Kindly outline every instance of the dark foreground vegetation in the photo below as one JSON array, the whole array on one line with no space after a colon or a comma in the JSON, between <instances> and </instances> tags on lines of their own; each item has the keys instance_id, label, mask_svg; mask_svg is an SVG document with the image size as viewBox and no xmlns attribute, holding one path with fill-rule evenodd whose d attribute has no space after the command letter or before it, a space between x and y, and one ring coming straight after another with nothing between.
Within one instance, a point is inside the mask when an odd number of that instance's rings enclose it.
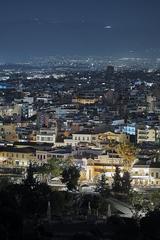
<instances>
[{"instance_id":1,"label":"dark foreground vegetation","mask_svg":"<svg viewBox=\"0 0 160 240\"><path fill-rule=\"evenodd\" d=\"M76 192L59 192L52 189L45 184L38 182L34 179L32 169L28 169L27 177L22 184L13 184L3 178L0 183L0 239L3 240L33 240L70 239L83 240L87 239L126 240L130 239L137 240L156 240L160 239L160 230L159 226L160 220L160 212L159 208L150 211L143 217L139 218L135 216L133 219L119 217L117 212L110 216L107 215L107 204L106 204L108 192L102 192L102 194L96 195L83 195Z\"/></svg>"}]
</instances>

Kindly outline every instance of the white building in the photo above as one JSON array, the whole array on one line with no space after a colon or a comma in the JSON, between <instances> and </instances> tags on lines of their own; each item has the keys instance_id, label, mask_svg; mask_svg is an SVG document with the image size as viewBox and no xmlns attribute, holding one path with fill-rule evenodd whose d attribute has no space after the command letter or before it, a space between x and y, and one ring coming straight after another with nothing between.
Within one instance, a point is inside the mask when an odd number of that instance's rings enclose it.
<instances>
[{"instance_id":1,"label":"white building","mask_svg":"<svg viewBox=\"0 0 160 240\"><path fill-rule=\"evenodd\" d=\"M72 136L72 146L75 146L79 144L80 143L96 143L98 139L98 134L93 133L81 132L79 133L74 133Z\"/></svg>"},{"instance_id":2,"label":"white building","mask_svg":"<svg viewBox=\"0 0 160 240\"><path fill-rule=\"evenodd\" d=\"M132 179L132 185L135 187L160 187L160 163L150 163L152 164L144 165L138 165L138 164L133 166L131 173Z\"/></svg>"},{"instance_id":3,"label":"white building","mask_svg":"<svg viewBox=\"0 0 160 240\"><path fill-rule=\"evenodd\" d=\"M55 144L57 133L57 128L55 127L56 128L48 129L46 128L40 129L41 130L37 133L36 138L36 142L39 143L48 143Z\"/></svg>"},{"instance_id":4,"label":"white building","mask_svg":"<svg viewBox=\"0 0 160 240\"><path fill-rule=\"evenodd\" d=\"M137 143L150 142L155 142L156 140L156 130L152 128L146 128L148 127L144 128L137 129Z\"/></svg>"}]
</instances>

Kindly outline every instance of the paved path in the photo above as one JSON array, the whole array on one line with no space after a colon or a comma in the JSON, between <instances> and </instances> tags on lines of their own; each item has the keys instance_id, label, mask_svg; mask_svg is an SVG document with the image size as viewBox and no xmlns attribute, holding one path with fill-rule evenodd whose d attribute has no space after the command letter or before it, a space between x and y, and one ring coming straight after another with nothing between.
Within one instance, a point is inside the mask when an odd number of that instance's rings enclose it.
<instances>
[{"instance_id":1,"label":"paved path","mask_svg":"<svg viewBox=\"0 0 160 240\"><path fill-rule=\"evenodd\" d=\"M111 205L112 206L117 210L123 214L119 214L120 216L125 217L132 218L133 216L133 211L134 213L133 207L128 204L125 203L114 198L109 198L108 201Z\"/></svg>"}]
</instances>

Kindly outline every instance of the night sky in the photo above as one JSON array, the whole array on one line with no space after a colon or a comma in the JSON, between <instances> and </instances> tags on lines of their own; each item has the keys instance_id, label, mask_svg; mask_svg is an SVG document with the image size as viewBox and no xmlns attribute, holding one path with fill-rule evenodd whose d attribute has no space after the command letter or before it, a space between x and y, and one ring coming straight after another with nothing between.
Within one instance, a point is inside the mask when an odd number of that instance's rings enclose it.
<instances>
[{"instance_id":1,"label":"night sky","mask_svg":"<svg viewBox=\"0 0 160 240\"><path fill-rule=\"evenodd\" d=\"M38 56L65 55L100 56L133 57L135 56L144 57L160 57L160 0L0 0L0 60L8 61L12 61L20 59L25 59L29 57Z\"/></svg>"}]
</instances>

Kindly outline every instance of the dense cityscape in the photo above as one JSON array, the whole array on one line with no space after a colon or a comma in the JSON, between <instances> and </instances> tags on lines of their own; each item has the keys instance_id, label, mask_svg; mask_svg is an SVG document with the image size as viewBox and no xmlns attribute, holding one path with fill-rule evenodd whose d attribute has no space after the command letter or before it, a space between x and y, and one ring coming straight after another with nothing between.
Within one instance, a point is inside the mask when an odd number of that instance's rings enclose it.
<instances>
[{"instance_id":1,"label":"dense cityscape","mask_svg":"<svg viewBox=\"0 0 160 240\"><path fill-rule=\"evenodd\" d=\"M1 31L0 44L0 240L134 240L160 240L160 77L160 34L159 29L160 21L159 16L160 0L100 0L25 0L0 0L0 27Z\"/></svg>"},{"instance_id":2,"label":"dense cityscape","mask_svg":"<svg viewBox=\"0 0 160 240\"><path fill-rule=\"evenodd\" d=\"M103 64L98 71L93 68L93 64L86 66L86 60L77 60L74 67L72 61L67 59L62 61L60 66L54 62L37 66L29 64L9 64L1 65L0 78L0 122L1 126L0 143L0 167L1 205L6 204L6 194L12 196L17 206L16 210L8 203L10 208L18 213L18 208L26 222L24 226L25 237L37 239L67 239L77 233L73 229L74 224L79 230L87 231L82 224L86 222L91 225L98 224L102 237L96 239L120 239L116 232L108 230L108 225L115 225L114 221L121 221L118 216L124 219L132 219L126 225L137 219L144 221L150 212L159 207L160 189L160 99L159 95L160 89L160 69L149 69L135 65L135 67L124 67L108 65L103 69ZM64 223L64 230L62 234L61 229L54 232L49 228L53 225L58 226ZM139 239L138 225L136 225L136 235L133 239ZM30 227L30 233L26 229L31 221L35 228ZM50 238L44 235L51 233ZM106 224L106 230L102 229ZM108 238L108 234L114 235Z\"/></svg>"}]
</instances>

